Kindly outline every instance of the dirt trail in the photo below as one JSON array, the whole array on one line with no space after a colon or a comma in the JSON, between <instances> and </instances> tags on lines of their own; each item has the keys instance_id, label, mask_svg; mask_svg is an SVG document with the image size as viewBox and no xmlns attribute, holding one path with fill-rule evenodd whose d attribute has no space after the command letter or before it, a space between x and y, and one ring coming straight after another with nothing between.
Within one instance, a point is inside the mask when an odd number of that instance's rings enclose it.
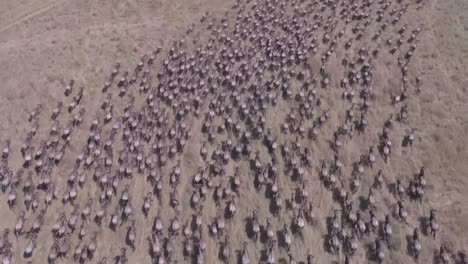
<instances>
[{"instance_id":1,"label":"dirt trail","mask_svg":"<svg viewBox=\"0 0 468 264\"><path fill-rule=\"evenodd\" d=\"M44 4L40 6L35 7L31 10L21 14L14 19L13 20L0 23L0 33L6 30L11 27L16 25L22 22L30 19L36 16L48 11L53 8L63 3L63 1L51 1L50 3Z\"/></svg>"}]
</instances>

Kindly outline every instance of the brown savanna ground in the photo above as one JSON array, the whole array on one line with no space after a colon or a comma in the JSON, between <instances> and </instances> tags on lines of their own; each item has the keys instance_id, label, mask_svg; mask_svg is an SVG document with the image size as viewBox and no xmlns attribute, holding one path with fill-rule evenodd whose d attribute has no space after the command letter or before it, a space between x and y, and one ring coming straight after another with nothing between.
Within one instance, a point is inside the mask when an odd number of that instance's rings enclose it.
<instances>
[{"instance_id":1,"label":"brown savanna ground","mask_svg":"<svg viewBox=\"0 0 468 264\"><path fill-rule=\"evenodd\" d=\"M58 101L70 102L63 99L63 90L68 80L73 79L85 88L83 103L87 110L84 123L72 141L81 144L86 137L90 122L100 105L102 85L116 62L122 63L123 68L133 67L142 55L150 52L160 45L164 51L171 47L172 41L180 39L192 23L197 23L206 10L219 17L230 8L232 2L220 0L97 1L29 0L2 0L0 4L0 114L0 143L7 139L11 139L13 153L12 166L17 168L21 164L19 150L29 128L28 114L37 103L44 104L44 113L50 113ZM390 184L398 177L409 179L423 164L426 168L428 186L423 204L410 203L409 227L395 225L394 251L387 251L387 263L413 263L406 251L406 238L420 222L414 215L429 216L429 208L438 208L441 231L435 241L424 236L420 263L433 263L434 250L443 242L452 251L468 249L468 6L467 0L442 1L430 0L420 12L411 11L404 22L414 27L420 24L423 30L418 45L418 50L410 65L410 73L424 73L421 96L413 96L410 105L410 124L418 129L413 149L396 146L391 160L387 165L380 159L377 165L385 169L386 183ZM336 258L324 252L322 236L326 233L325 220L337 206L332 202L331 195L317 182L309 191L316 207L317 225L306 230L303 243L294 243L292 250L300 261L308 254L313 254L317 263L328 263ZM232 247L239 250L246 237L243 219L257 208L262 225L268 213L268 202L251 187L251 181L242 181L243 194L239 202L239 213L235 222L228 225ZM134 208L137 212L138 240L135 252L129 251L130 263L149 263L146 235L152 225L139 213L143 198L138 195L149 191L142 178L133 183ZM200 144L195 131L193 142L188 144L183 161L183 171L189 175L179 188L180 200L188 207L191 176L200 164L198 153ZM52 242L49 230L64 205L56 200L46 215L46 230L40 233L38 246L34 254L33 263L45 263ZM124 243L126 229L123 225L116 234L104 227L99 234L98 249L93 264L102 256L113 257ZM386 67L384 56L376 74L376 85L395 87L394 91L398 90L398 70L395 65ZM0 195L0 229L13 227L22 204L21 198L16 209L10 210L6 204L6 193ZM364 151L362 144L367 141L377 143L377 130L382 128L380 123L368 128L376 136L349 143L344 163L350 165L352 155ZM65 179L81 146L72 144L66 158L54 173L54 177ZM389 103L392 88L378 94L374 104L377 110L370 119L389 114ZM14 263L25 263L22 254L28 239L12 237L16 253ZM379 207L391 209L394 200L385 188L377 197ZM218 246L214 240L208 239L207 263L218 263L217 254ZM263 245L251 243L249 250L253 259L258 260ZM324 96L325 104L343 114L345 107ZM91 188L80 192L81 205L90 196L97 195L97 190ZM367 263L364 250L361 246L353 263ZM280 111L274 113L279 123L287 112L287 105L279 105ZM41 121L41 134L48 133L51 121L44 117ZM329 151L325 141L315 147L317 153ZM214 208L206 208L206 220L210 221L216 212ZM183 224L188 220L193 210L182 211ZM166 224L173 216L173 210L168 210L164 217ZM406 132L401 129L393 132L401 138ZM342 117L332 112L331 122ZM73 235L72 251L79 239ZM195 120L193 124L196 132L201 124ZM26 223L26 230L31 225L32 215ZM149 219L157 213L153 207ZM248 174L246 166L240 170ZM366 195L367 190L362 190L362 195ZM68 259L59 263L70 263Z\"/></svg>"}]
</instances>

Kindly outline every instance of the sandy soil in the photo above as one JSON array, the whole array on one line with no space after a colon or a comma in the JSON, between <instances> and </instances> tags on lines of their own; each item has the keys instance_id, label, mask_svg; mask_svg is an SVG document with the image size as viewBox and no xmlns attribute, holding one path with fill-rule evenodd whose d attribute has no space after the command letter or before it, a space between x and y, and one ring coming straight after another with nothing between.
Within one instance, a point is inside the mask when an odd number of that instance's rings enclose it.
<instances>
[{"instance_id":1,"label":"sandy soil","mask_svg":"<svg viewBox=\"0 0 468 264\"><path fill-rule=\"evenodd\" d=\"M207 11L220 18L233 4L228 0L121 1L117 4L99 1L64 1L60 0L18 1L0 1L0 142L11 140L12 157L9 164L16 171L22 164L19 149L30 128L27 118L30 111L40 102L44 107L38 139L45 138L52 123L49 116L58 101L64 101L66 107L72 98L63 98L64 87L70 79L85 87L82 105L87 111L83 124L74 134L72 143L64 159L53 175L59 185L66 181L74 162L86 139L89 126L99 108L103 84L116 62L120 62L125 69L132 69L142 55L152 52L158 46L162 46L164 55L172 46L174 41L181 38L194 22L203 42L203 26L198 25L201 16ZM446 245L455 261L457 250L468 249L468 148L468 16L468 4L465 0L443 1L429 0L421 10L410 10L401 23L413 28L421 26L423 30L419 39L417 53L412 60L408 71L413 75L423 74L422 93L416 96L411 92L409 123L418 130L413 148L402 147L397 141L392 152L392 158L387 164L379 158L374 168L367 170L362 185L370 185L378 168L383 168L386 185L391 185L398 178L408 182L422 165L426 167L427 189L422 203L415 202L407 203L409 214L408 225L394 223L395 237L384 263L414 263L413 258L407 254L407 236L422 223L421 216L427 217L431 208L437 209L441 229L436 239L424 235L420 263L438 263L434 257L440 245ZM320 90L324 108L332 109L330 121L313 146L314 168L307 171L311 176L308 189L316 211L316 224L306 227L302 241L295 236L291 251L297 261L303 261L309 253L314 255L317 263L344 262L343 256L336 256L325 252L323 236L327 233L327 219L339 206L320 182L317 173L321 158L333 158L328 143L335 128L340 125L347 107L342 101L338 90ZM392 97L400 88L400 74L394 57L385 54L379 57L374 86L389 88L378 90L372 103L375 111L370 114L368 136L354 138L348 142L342 159L347 171L358 155L367 151L369 145L377 145L383 121L394 109L390 103ZM230 235L232 250L240 250L244 241L248 241L245 220L257 209L262 226L270 215L265 194L256 191L252 184L253 175L246 160L239 163L242 179L241 186L242 194L237 200L239 211L234 220L228 222L225 234ZM151 231L152 221L158 209L163 209L164 222L167 226L175 213L167 206L169 191L163 193L161 203L155 202L147 220L140 211L144 194L151 190L142 177L137 176L130 181L133 198L138 237L135 251L128 250L129 263L150 263L146 237ZM198 154L201 143L201 120L190 120L195 132L182 157L183 178L178 189L182 204L181 223L186 224L194 213L189 205L192 177L203 163ZM89 223L87 240L94 229L99 232L98 249L91 263L96 263L103 255L110 259L119 253L125 238L128 223L118 227L117 232ZM52 244L50 229L61 211L70 215L72 207L55 200L46 215L44 230L40 232L38 245L32 259L32 263L45 263ZM18 196L17 206L11 210L6 203L7 193L0 193L0 229L13 228L19 211L24 209L22 195ZM386 186L376 196L380 219L394 208L396 201ZM24 235L17 238L10 236L14 249L14 263L27 263L22 256L28 240ZM289 105L283 102L267 116L271 126L279 126L288 112ZM208 238L205 263L222 263L218 258L218 240ZM95 197L96 205L100 193L96 186L90 184L79 191L78 202L82 207L89 197ZM364 238L351 263L367 263L368 246L373 240ZM343 70L338 61L332 61L327 71L338 75L330 77L332 85L338 86ZM248 248L253 262L257 263L265 244L251 241ZM272 218L275 229L280 230L283 224L291 222L292 214L286 212L278 218ZM297 184L285 178L280 181L286 200ZM217 212L214 202L205 206L204 218L209 224ZM183 237L175 238L176 251L173 259L185 264L181 252ZM409 127L400 126L391 134L400 139L408 133ZM29 229L36 214L28 212L25 230ZM278 248L278 257L288 263L285 249ZM72 235L71 252L79 241L76 232ZM276 128L275 133L280 141L290 140ZM354 197L367 197L368 189L362 188ZM57 263L71 263L73 258L69 255ZM227 168L227 175L232 175L234 166L230 164ZM173 167L169 166L164 170L167 174ZM41 203L45 196L41 193ZM111 205L109 213L115 209Z\"/></svg>"}]
</instances>

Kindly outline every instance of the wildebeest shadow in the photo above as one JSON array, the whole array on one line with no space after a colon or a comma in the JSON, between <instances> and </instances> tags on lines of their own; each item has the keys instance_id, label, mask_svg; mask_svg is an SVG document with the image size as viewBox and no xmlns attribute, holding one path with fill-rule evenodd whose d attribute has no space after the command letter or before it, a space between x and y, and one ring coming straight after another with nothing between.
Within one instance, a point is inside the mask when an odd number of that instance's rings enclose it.
<instances>
[{"instance_id":1,"label":"wildebeest shadow","mask_svg":"<svg viewBox=\"0 0 468 264\"><path fill-rule=\"evenodd\" d=\"M374 49L372 52L372 55L375 57L377 57L379 53L379 50L378 49Z\"/></svg>"},{"instance_id":2,"label":"wildebeest shadow","mask_svg":"<svg viewBox=\"0 0 468 264\"><path fill-rule=\"evenodd\" d=\"M392 184L388 184L387 187L390 193L394 195L396 198L397 196L397 190L396 183L390 183Z\"/></svg>"},{"instance_id":3,"label":"wildebeest shadow","mask_svg":"<svg viewBox=\"0 0 468 264\"><path fill-rule=\"evenodd\" d=\"M297 170L298 169L294 169L292 172L291 179L291 181L296 182L298 182L300 178L299 176L300 176Z\"/></svg>"},{"instance_id":4,"label":"wildebeest shadow","mask_svg":"<svg viewBox=\"0 0 468 264\"><path fill-rule=\"evenodd\" d=\"M334 188L332 195L332 200L333 198L334 202L340 203L341 201L340 195L340 191L339 188Z\"/></svg>"},{"instance_id":5,"label":"wildebeest shadow","mask_svg":"<svg viewBox=\"0 0 468 264\"><path fill-rule=\"evenodd\" d=\"M149 235L146 239L148 248L147 249L147 253L152 257L150 258L155 258L156 256L157 255L153 254L152 247L152 242L150 237Z\"/></svg>"},{"instance_id":6,"label":"wildebeest shadow","mask_svg":"<svg viewBox=\"0 0 468 264\"><path fill-rule=\"evenodd\" d=\"M109 224L108 225L108 226L111 230L115 232L116 230L116 225L113 224L111 220Z\"/></svg>"},{"instance_id":7,"label":"wildebeest shadow","mask_svg":"<svg viewBox=\"0 0 468 264\"><path fill-rule=\"evenodd\" d=\"M278 245L280 247L287 249L286 243L285 242L285 238L283 233L282 230L281 231L277 231Z\"/></svg>"},{"instance_id":8,"label":"wildebeest shadow","mask_svg":"<svg viewBox=\"0 0 468 264\"><path fill-rule=\"evenodd\" d=\"M194 243L193 252L198 252L200 251L199 240L198 238L194 237L194 241L193 241ZM197 258L197 253L195 253L190 255L191 263L194 264L198 263Z\"/></svg>"},{"instance_id":9,"label":"wildebeest shadow","mask_svg":"<svg viewBox=\"0 0 468 264\"><path fill-rule=\"evenodd\" d=\"M369 203L366 197L363 196L359 196L359 206L362 211L364 211L368 209L369 207Z\"/></svg>"},{"instance_id":10,"label":"wildebeest shadow","mask_svg":"<svg viewBox=\"0 0 468 264\"><path fill-rule=\"evenodd\" d=\"M251 170L255 173L257 172L255 165L255 160L252 160L252 158L249 162L249 166Z\"/></svg>"},{"instance_id":11,"label":"wildebeest shadow","mask_svg":"<svg viewBox=\"0 0 468 264\"><path fill-rule=\"evenodd\" d=\"M193 213L190 225L192 232L195 232L197 230L197 226L196 221L197 216L198 215L194 214Z\"/></svg>"},{"instance_id":12,"label":"wildebeest shadow","mask_svg":"<svg viewBox=\"0 0 468 264\"><path fill-rule=\"evenodd\" d=\"M299 204L303 203L304 201L302 199L301 189L300 188L296 188L294 192L295 192L294 199L295 202Z\"/></svg>"},{"instance_id":13,"label":"wildebeest shadow","mask_svg":"<svg viewBox=\"0 0 468 264\"><path fill-rule=\"evenodd\" d=\"M413 243L412 236L410 235L406 235L407 246L406 250L407 248L407 254L414 257L415 256L415 252L413 247Z\"/></svg>"},{"instance_id":14,"label":"wildebeest shadow","mask_svg":"<svg viewBox=\"0 0 468 264\"><path fill-rule=\"evenodd\" d=\"M433 255L433 263L436 264L443 264L443 263L440 258L439 255L439 250L435 249L434 248ZM457 263L456 261L455 263Z\"/></svg>"},{"instance_id":15,"label":"wildebeest shadow","mask_svg":"<svg viewBox=\"0 0 468 264\"><path fill-rule=\"evenodd\" d=\"M255 235L255 233L253 231L253 224L252 219L251 217L247 217L243 220L246 222L245 227L245 231L249 239L253 239Z\"/></svg>"},{"instance_id":16,"label":"wildebeest shadow","mask_svg":"<svg viewBox=\"0 0 468 264\"><path fill-rule=\"evenodd\" d=\"M275 215L278 208L276 206L275 200L272 198L271 197L269 204L269 212L273 215Z\"/></svg>"},{"instance_id":17,"label":"wildebeest shadow","mask_svg":"<svg viewBox=\"0 0 468 264\"><path fill-rule=\"evenodd\" d=\"M272 189L273 185L272 183L268 183L267 186L267 188L265 188L265 194L264 192L265 197L270 198L272 198L273 194L273 193Z\"/></svg>"},{"instance_id":18,"label":"wildebeest shadow","mask_svg":"<svg viewBox=\"0 0 468 264\"><path fill-rule=\"evenodd\" d=\"M327 234L323 236L323 244L322 242L323 250L328 253L333 254L333 252L331 246L329 242L331 239L331 238L330 234Z\"/></svg>"},{"instance_id":19,"label":"wildebeest shadow","mask_svg":"<svg viewBox=\"0 0 468 264\"><path fill-rule=\"evenodd\" d=\"M264 244L268 242L268 237L266 227L262 226L261 226L261 231L259 236L260 240L260 242Z\"/></svg>"},{"instance_id":20,"label":"wildebeest shadow","mask_svg":"<svg viewBox=\"0 0 468 264\"><path fill-rule=\"evenodd\" d=\"M418 221L420 225L420 230L422 230L422 233L427 236L428 235L430 235L429 224L429 219L427 217L423 216L422 216L418 218Z\"/></svg>"},{"instance_id":21,"label":"wildebeest shadow","mask_svg":"<svg viewBox=\"0 0 468 264\"><path fill-rule=\"evenodd\" d=\"M378 261L377 254L373 243L368 243L363 247L365 247L366 251L365 249L366 254L366 258L371 261Z\"/></svg>"},{"instance_id":22,"label":"wildebeest shadow","mask_svg":"<svg viewBox=\"0 0 468 264\"><path fill-rule=\"evenodd\" d=\"M25 252L23 252L23 257L26 258L30 258L32 255L32 253L29 253L29 254Z\"/></svg>"},{"instance_id":23,"label":"wildebeest shadow","mask_svg":"<svg viewBox=\"0 0 468 264\"><path fill-rule=\"evenodd\" d=\"M410 142L411 142L408 136L405 136L402 141L401 145L402 147L406 147L410 146Z\"/></svg>"},{"instance_id":24,"label":"wildebeest shadow","mask_svg":"<svg viewBox=\"0 0 468 264\"><path fill-rule=\"evenodd\" d=\"M164 251L163 255L164 255L167 260L169 256L170 257L170 252L169 252L166 250L172 242L170 238L171 237L166 237L165 239L164 237L163 243ZM170 259L168 260L170 263Z\"/></svg>"},{"instance_id":25,"label":"wildebeest shadow","mask_svg":"<svg viewBox=\"0 0 468 264\"><path fill-rule=\"evenodd\" d=\"M254 181L254 187L256 190L260 190L261 185L259 181L258 182L258 177L255 176Z\"/></svg>"},{"instance_id":26,"label":"wildebeest shadow","mask_svg":"<svg viewBox=\"0 0 468 264\"><path fill-rule=\"evenodd\" d=\"M114 264L115 264L121 263L121 256L119 255L117 256L115 256L114 259Z\"/></svg>"},{"instance_id":27,"label":"wildebeest shadow","mask_svg":"<svg viewBox=\"0 0 468 264\"><path fill-rule=\"evenodd\" d=\"M229 203L227 203L225 207L224 214L224 218L226 219L230 219L235 216L231 214L229 210Z\"/></svg>"},{"instance_id":28,"label":"wildebeest shadow","mask_svg":"<svg viewBox=\"0 0 468 264\"><path fill-rule=\"evenodd\" d=\"M222 243L219 243L218 255L218 259L222 261L223 261L225 260L223 254L223 247Z\"/></svg>"},{"instance_id":29,"label":"wildebeest shadow","mask_svg":"<svg viewBox=\"0 0 468 264\"><path fill-rule=\"evenodd\" d=\"M334 217L330 217L330 216L326 218L326 222L327 232L329 234L332 232L333 228L332 224L333 218Z\"/></svg>"},{"instance_id":30,"label":"wildebeest shadow","mask_svg":"<svg viewBox=\"0 0 468 264\"><path fill-rule=\"evenodd\" d=\"M242 251L240 250L236 250L236 263L238 264L242 264Z\"/></svg>"},{"instance_id":31,"label":"wildebeest shadow","mask_svg":"<svg viewBox=\"0 0 468 264\"><path fill-rule=\"evenodd\" d=\"M299 226L298 226L295 224L291 224L291 230L294 235L297 236L301 239L302 242L304 238L302 231Z\"/></svg>"},{"instance_id":32,"label":"wildebeest shadow","mask_svg":"<svg viewBox=\"0 0 468 264\"><path fill-rule=\"evenodd\" d=\"M266 263L266 262L268 259L268 254L266 249L262 250L260 252L260 258L259 263Z\"/></svg>"}]
</instances>

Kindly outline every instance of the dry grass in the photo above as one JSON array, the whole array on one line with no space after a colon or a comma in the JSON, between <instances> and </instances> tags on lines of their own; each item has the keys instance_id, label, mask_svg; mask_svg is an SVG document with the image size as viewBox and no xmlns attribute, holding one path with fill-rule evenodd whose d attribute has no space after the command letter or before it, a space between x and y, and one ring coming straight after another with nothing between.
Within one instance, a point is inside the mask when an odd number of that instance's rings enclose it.
<instances>
[{"instance_id":1,"label":"dry grass","mask_svg":"<svg viewBox=\"0 0 468 264\"><path fill-rule=\"evenodd\" d=\"M230 1L212 0L197 0L148 1L124 0L112 5L110 1L41 1L3 1L0 6L0 15L0 142L10 138L16 155L29 127L26 121L28 112L39 102L45 105L44 113L50 113L58 100L63 100L63 87L70 78L86 88L83 103L89 113L74 140L66 159L54 173L55 177L67 177L74 158L81 148L76 146L86 138L88 126L99 106L102 84L116 61L133 68L139 57L160 45L165 50L171 47L173 41L181 38L190 24L196 23L207 10L220 17L231 6ZM439 244L447 244L451 250L468 249L468 178L465 174L468 170L468 90L468 8L465 0L447 1L431 0L421 11L409 13L404 22L413 26L421 24L424 30L410 68L410 74L424 73L423 91L419 97L413 96L410 105L410 125L419 129L413 150L396 146L392 160L387 164L380 160L376 166L385 169L387 185L394 182L397 177L408 179L424 164L428 175L428 190L422 206L411 202L409 226L395 226L395 238L392 242L393 251L388 252L388 263L413 263L408 255L406 238L420 222L419 215L429 216L429 208L438 208L441 231L436 241L424 236L420 263L433 263L433 255ZM348 166L370 145L377 144L383 116L391 112L392 107L388 104L390 96L399 89L399 73L393 57L384 55L379 60L379 69L375 77L375 86L389 88L378 90L373 104L376 108L369 118L372 122L370 137L353 139L347 146L342 162ZM309 181L311 195L317 210L318 224L306 230L303 242L293 243L292 252L303 260L308 253L313 254L318 264L339 259L324 252L322 235L326 234L326 220L338 206L317 179ZM267 200L251 186L251 174L246 161L240 164L241 171L246 178L242 183L243 195L238 201L239 211L236 221L228 224L226 233L230 235L232 248L240 249L245 239L245 218L257 209L262 223L269 214ZM179 193L184 208L188 208L191 189L190 178L202 162L198 155L200 132L194 132L194 141L189 143L183 158L183 170L189 180L180 182ZM112 256L118 254L126 232L125 225L115 233L105 228L100 231L97 259L101 256ZM139 238L135 252L129 252L130 263L148 263L146 234L151 230L151 223L138 215ZM344 104L334 99L340 96L339 91L319 90L325 108L333 109L330 127L336 127L346 108ZM0 194L0 229L13 227L21 205L11 211L6 204L6 194ZM41 232L34 263L44 263L52 242L48 231ZM327 127L313 147L317 163L321 154L330 155L328 142L333 130ZM142 178L131 181L136 211L142 206L142 195L150 191ZM391 211L394 200L386 188L376 196L381 208ZM279 124L288 111L288 104L280 104L270 115L272 126ZM208 239L207 263L218 263L218 246L214 240ZM46 226L52 224L62 210L70 211L70 207L56 202L51 213L47 213ZM28 239L14 239L16 263L25 263L21 256ZM81 205L90 196L99 196L95 186L80 192ZM249 250L253 259L259 259L263 245L251 243ZM217 209L212 205L205 207L205 220L211 221ZM362 246L354 259L355 263L365 263L366 253ZM279 229L282 224L290 221L291 215L284 215L272 223ZM340 75L344 68L332 61L328 71ZM285 180L279 183L286 190L296 186L291 181ZM41 133L48 133L51 121L41 123ZM182 215L183 223L187 222L193 211L187 210ZM393 134L401 139L406 131L400 127ZM12 159L12 167L20 167L20 159ZM194 131L199 131L201 124L193 120ZM171 209L164 217L167 224L173 213ZM78 240L74 233L72 251ZM229 166L226 175L231 175L233 168ZM369 176L363 183L367 184L373 179ZM26 228L30 226L33 216L27 221ZM367 189L356 195L367 195ZM317 171L307 171L311 175L316 175ZM283 198L290 197L287 190ZM162 202L167 203L167 193ZM178 252L177 258L184 263Z\"/></svg>"}]
</instances>

